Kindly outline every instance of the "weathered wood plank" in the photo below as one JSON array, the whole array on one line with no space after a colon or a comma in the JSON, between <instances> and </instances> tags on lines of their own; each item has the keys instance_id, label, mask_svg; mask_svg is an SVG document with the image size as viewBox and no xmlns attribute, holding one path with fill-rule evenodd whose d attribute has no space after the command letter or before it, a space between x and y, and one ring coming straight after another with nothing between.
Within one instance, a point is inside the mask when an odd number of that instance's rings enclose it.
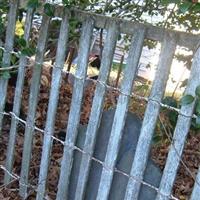
<instances>
[{"instance_id":1,"label":"weathered wood plank","mask_svg":"<svg viewBox=\"0 0 200 200\"><path fill-rule=\"evenodd\" d=\"M111 23L109 22L115 21L120 24L120 32L125 34L129 34L132 35L141 25L145 26L146 30L146 38L152 40L159 41L163 41L163 37L165 34L165 32L169 32L173 34L179 35L179 39L177 41L177 45L186 47L192 50L195 50L199 41L200 41L200 36L199 34L195 34L178 31L166 29L161 27L151 25L151 24L147 23L143 24L133 21L126 20L112 17L94 13L90 13L86 11L83 11L73 8L71 10L71 15L78 19L81 22L85 21L86 18L90 16L91 17L95 18L95 26L99 28L105 28L105 25ZM61 6L56 6L56 10L55 14L57 17L61 17L62 9L64 8ZM38 12L42 13L42 10L38 10Z\"/></svg>"},{"instance_id":2,"label":"weathered wood plank","mask_svg":"<svg viewBox=\"0 0 200 200\"><path fill-rule=\"evenodd\" d=\"M16 19L18 4L18 0L11 0L10 3L9 11L8 16L8 22L6 32L5 51L3 55L2 66L5 67L9 67L11 59L11 52L13 49L14 39L15 29ZM6 78L0 77L0 112L3 112L4 110L6 98L7 91L8 79ZM2 128L3 116L4 115L0 114L0 136L1 134Z\"/></svg>"},{"instance_id":3,"label":"weathered wood plank","mask_svg":"<svg viewBox=\"0 0 200 200\"><path fill-rule=\"evenodd\" d=\"M44 14L43 16L41 28L38 41L36 52L36 56L35 61L36 63L33 70L33 74L31 82L29 101L28 113L26 123L27 121L27 124L25 130L25 134L23 150L22 165L20 178L20 182L22 183L20 186L20 194L22 197L26 197L27 189L27 188L28 180L29 169L31 157L32 145L34 129L35 117L39 91L40 87L40 81L43 62L48 32L49 23L50 21L50 17L49 17Z\"/></svg>"},{"instance_id":4,"label":"weathered wood plank","mask_svg":"<svg viewBox=\"0 0 200 200\"><path fill-rule=\"evenodd\" d=\"M120 32L123 33L132 35L141 25L144 25L146 29L146 38L149 39L157 41L163 41L163 37L165 34L165 32L169 32L173 34L177 34L179 35L179 39L177 41L177 45L187 47L190 49L195 49L197 44L200 40L200 35L196 35L188 33L177 31L166 29L159 27L157 27L147 23L143 24L136 22L127 20L119 19L115 19L119 24L120 22ZM95 26L96 26L100 28L104 28L107 22L115 20L114 19L114 18L98 14L90 13L95 19ZM72 9L72 15L74 15L78 20L82 21L89 14L86 12L74 9L73 11Z\"/></svg>"},{"instance_id":5,"label":"weathered wood plank","mask_svg":"<svg viewBox=\"0 0 200 200\"><path fill-rule=\"evenodd\" d=\"M124 126L128 107L128 104L132 90L134 78L137 71L138 65L142 50L143 46L143 42L145 37L145 28L141 27L137 31L133 36L126 67L124 72L124 76L121 87L121 93L118 100L117 106L114 117L111 132L111 136L110 136L106 155L105 159L104 164L107 168L103 168L99 187L97 196L97 200L99 200L104 199L104 200L108 199L112 181L113 177L114 169L119 149L119 147L122 136Z\"/></svg>"},{"instance_id":6,"label":"weathered wood plank","mask_svg":"<svg viewBox=\"0 0 200 200\"><path fill-rule=\"evenodd\" d=\"M114 22L110 24L108 30L102 56L102 60L100 69L99 78L96 86L95 95L93 101L88 127L87 129L85 142L84 147L84 151L90 153L88 154L93 154L94 150L95 141L100 122L103 109L103 105L106 88L106 85L111 67L116 44L119 33L119 29L118 25ZM78 183L77 183L75 199L78 200L83 199L89 172L91 163L90 156L87 154L83 154L82 157L79 174Z\"/></svg>"},{"instance_id":7,"label":"weathered wood plank","mask_svg":"<svg viewBox=\"0 0 200 200\"><path fill-rule=\"evenodd\" d=\"M54 131L55 119L57 108L59 95L59 91L62 75L62 70L64 66L65 59L67 46L69 27L68 16L67 12L64 12L64 14L60 30L60 34L58 42L56 57L55 66L53 69L52 76L51 89L48 107L47 116L44 139L42 155L41 160L39 177L37 195L36 199L38 200L42 200L44 199L46 183L48 171L49 162L51 154L52 140L51 136L52 136Z\"/></svg>"},{"instance_id":8,"label":"weathered wood plank","mask_svg":"<svg viewBox=\"0 0 200 200\"><path fill-rule=\"evenodd\" d=\"M182 106L181 109L177 122L173 137L173 143L170 148L167 159L160 185L160 192L169 195L171 194L173 185L175 180L178 168L183 150L184 146L190 127L191 121L191 117L194 111L195 102L192 102L194 103L184 106ZM185 93L185 94L189 94L195 96L195 91L197 86L200 85L200 62L199 57L200 59L200 48L199 48L196 53L193 61L190 76ZM166 197L159 195L158 194L156 200L168 200L169 198L170 197Z\"/></svg>"},{"instance_id":9,"label":"weathered wood plank","mask_svg":"<svg viewBox=\"0 0 200 200\"><path fill-rule=\"evenodd\" d=\"M195 200L199 199L200 195L200 184L199 186L200 182L200 169L199 167L198 173L196 177L196 179L192 193L190 200Z\"/></svg>"},{"instance_id":10,"label":"weathered wood plank","mask_svg":"<svg viewBox=\"0 0 200 200\"><path fill-rule=\"evenodd\" d=\"M89 18L84 22L83 27L83 31L80 40L80 47L78 55L79 55L76 74L73 90L72 101L70 109L68 124L66 132L66 136L65 143L64 152L61 164L61 169L58 187L58 190L56 199L58 200L63 199L67 199L68 191L68 187L71 170L71 168L73 160L73 148L69 147L75 145L80 118L81 105L82 103L84 88L84 82L86 78L87 69L90 46L92 37L94 22L92 18Z\"/></svg>"},{"instance_id":11,"label":"weathered wood plank","mask_svg":"<svg viewBox=\"0 0 200 200\"><path fill-rule=\"evenodd\" d=\"M144 118L139 139L134 159L130 175L136 178L142 181L144 172L148 158L151 142L152 136L153 136L156 123L159 112L160 106L159 102L161 102L162 97L163 97L170 70L171 65L176 47L176 38L174 34L168 33L166 31L164 38L157 70L155 78L153 84L148 104L146 109ZM138 199L139 191L140 191L141 183L133 179L129 179L126 192L125 199L128 200L134 200Z\"/></svg>"},{"instance_id":12,"label":"weathered wood plank","mask_svg":"<svg viewBox=\"0 0 200 200\"><path fill-rule=\"evenodd\" d=\"M71 9L71 14L81 22L85 20L86 17L90 16L94 18L95 18L95 26L99 28L105 28L105 25L110 22L115 21L119 23L120 25L120 32L123 33L132 35L141 25L144 25L146 29L146 38L149 39L157 41L163 41L163 37L165 34L165 32L169 32L173 34L179 35L179 39L177 41L177 45L186 47L190 49L196 49L197 45L200 40L200 35L198 34L194 34L178 31L171 30L159 27L154 26L148 23L143 24L136 22L122 19L118 19L107 16L102 15L93 13L88 13L88 12L75 9ZM61 7L63 6L57 6L56 11L56 16L60 17L60 13L63 8Z\"/></svg>"},{"instance_id":13,"label":"weathered wood plank","mask_svg":"<svg viewBox=\"0 0 200 200\"><path fill-rule=\"evenodd\" d=\"M20 112L21 102L21 98L23 89L25 72L25 68L27 64L27 59L25 55L21 55L19 63L18 75L15 92L14 102L13 109L13 114L14 112L16 116L19 116ZM10 134L8 144L6 161L6 165L5 165L8 171L10 172L12 171L14 156L15 145L17 130L18 121L13 115L12 118L11 123ZM31 7L27 12L26 20L25 25L25 29L24 38L28 44L32 23L33 14L33 10ZM10 182L11 178L8 174L5 174L4 181L5 184L8 184Z\"/></svg>"}]
</instances>

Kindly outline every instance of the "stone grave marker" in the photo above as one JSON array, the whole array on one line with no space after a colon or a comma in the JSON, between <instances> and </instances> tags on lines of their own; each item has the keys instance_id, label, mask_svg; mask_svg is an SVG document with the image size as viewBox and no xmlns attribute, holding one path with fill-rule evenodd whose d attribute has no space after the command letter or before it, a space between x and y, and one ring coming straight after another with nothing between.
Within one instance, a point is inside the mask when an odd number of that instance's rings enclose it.
<instances>
[{"instance_id":1,"label":"stone grave marker","mask_svg":"<svg viewBox=\"0 0 200 200\"><path fill-rule=\"evenodd\" d=\"M141 122L139 118L134 114L128 112L121 143L116 165L116 168L126 173L130 173L131 166L134 156L138 139L139 137L141 126ZM106 153L112 125L115 109L111 109L111 110L103 112L102 118L96 141L95 150L93 156L99 160L104 161ZM96 198L102 169L102 165L92 160L87 186L85 194L85 200L95 200ZM128 178L121 174L115 172L113 178L112 185L110 193L109 200L123 200L125 194ZM159 187L160 180L162 175L160 170L150 158L149 158L147 166L144 177L144 181L156 187ZM75 190L78 178L81 159L81 153L75 150L74 159L71 176L70 178L69 195L68 199L73 200L75 195ZM139 200L154 200L156 196L156 191L144 185L142 185L139 196ZM87 126L81 126L80 124L79 131L76 145L83 149L85 137L86 130Z\"/></svg>"}]
</instances>

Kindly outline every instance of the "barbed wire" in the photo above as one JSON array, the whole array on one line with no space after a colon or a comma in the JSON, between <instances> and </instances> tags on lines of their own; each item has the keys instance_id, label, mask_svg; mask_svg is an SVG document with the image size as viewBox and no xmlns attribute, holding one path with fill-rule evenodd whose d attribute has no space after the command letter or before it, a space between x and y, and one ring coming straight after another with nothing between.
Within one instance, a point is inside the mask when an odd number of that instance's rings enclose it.
<instances>
[{"instance_id":1,"label":"barbed wire","mask_svg":"<svg viewBox=\"0 0 200 200\"><path fill-rule=\"evenodd\" d=\"M27 122L16 115L15 113L11 112L0 112L0 114L12 117L12 116L17 120L23 124L24 126L28 126L34 128L34 130L35 130L45 135L49 135L51 138L51 139L60 143L64 146L68 146L67 147L77 151L83 154L86 154L92 160L96 162L101 165L103 165L101 166L107 170L112 171L113 171L122 175L126 177L134 180L141 183L141 184L146 186L154 190L159 194L163 196L167 197L173 200L180 200L172 195L166 195L160 192L158 188L144 181L126 173L116 168L116 167L113 169L106 165L105 164L104 162L96 158L90 153L86 152L82 149L79 147L78 147L75 145L68 144L56 137L52 135L47 132L44 131L46 130L41 129L34 125L35 126L30 126ZM15 177L20 178L19 176L15 176ZM4 166L4 170L6 169ZM1 168L1 164L0 166Z\"/></svg>"}]
</instances>

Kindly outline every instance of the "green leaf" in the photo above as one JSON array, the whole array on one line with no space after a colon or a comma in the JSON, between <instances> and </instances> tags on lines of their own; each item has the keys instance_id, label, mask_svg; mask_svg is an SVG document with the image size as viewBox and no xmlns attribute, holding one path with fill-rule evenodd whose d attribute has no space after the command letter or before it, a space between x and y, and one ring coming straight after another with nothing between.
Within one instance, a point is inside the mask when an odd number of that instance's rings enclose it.
<instances>
[{"instance_id":1,"label":"green leaf","mask_svg":"<svg viewBox=\"0 0 200 200\"><path fill-rule=\"evenodd\" d=\"M195 121L197 125L200 125L200 116L198 115Z\"/></svg>"},{"instance_id":2,"label":"green leaf","mask_svg":"<svg viewBox=\"0 0 200 200\"><path fill-rule=\"evenodd\" d=\"M29 0L27 4L28 9L29 8L36 9L39 7L40 7L41 3L40 4L39 0Z\"/></svg>"},{"instance_id":3,"label":"green leaf","mask_svg":"<svg viewBox=\"0 0 200 200\"><path fill-rule=\"evenodd\" d=\"M70 4L69 0L62 0L62 2L66 7L70 6Z\"/></svg>"},{"instance_id":4,"label":"green leaf","mask_svg":"<svg viewBox=\"0 0 200 200\"><path fill-rule=\"evenodd\" d=\"M16 55L11 55L11 63L12 65L16 64L16 63L18 59Z\"/></svg>"},{"instance_id":5,"label":"green leaf","mask_svg":"<svg viewBox=\"0 0 200 200\"><path fill-rule=\"evenodd\" d=\"M189 1L182 3L179 7L179 11L184 14L189 10L192 5L192 2L187 2Z\"/></svg>"},{"instance_id":6,"label":"green leaf","mask_svg":"<svg viewBox=\"0 0 200 200\"><path fill-rule=\"evenodd\" d=\"M200 85L198 86L197 87L195 91L196 97L197 95L200 99Z\"/></svg>"},{"instance_id":7,"label":"green leaf","mask_svg":"<svg viewBox=\"0 0 200 200\"><path fill-rule=\"evenodd\" d=\"M1 76L3 79L9 79L11 77L9 71L4 71Z\"/></svg>"},{"instance_id":8,"label":"green leaf","mask_svg":"<svg viewBox=\"0 0 200 200\"><path fill-rule=\"evenodd\" d=\"M200 128L200 124L198 124L196 123L196 119L193 119L191 123L191 128L194 130L199 130Z\"/></svg>"},{"instance_id":9,"label":"green leaf","mask_svg":"<svg viewBox=\"0 0 200 200\"><path fill-rule=\"evenodd\" d=\"M200 114L200 100L199 100L196 105L195 110L195 111L199 116Z\"/></svg>"},{"instance_id":10,"label":"green leaf","mask_svg":"<svg viewBox=\"0 0 200 200\"><path fill-rule=\"evenodd\" d=\"M30 48L26 47L28 48L23 48L21 51L22 54L26 56L31 56L35 54L35 49L34 48Z\"/></svg>"},{"instance_id":11,"label":"green leaf","mask_svg":"<svg viewBox=\"0 0 200 200\"><path fill-rule=\"evenodd\" d=\"M52 17L54 16L55 7L51 4L47 3L44 5L44 11L47 16Z\"/></svg>"},{"instance_id":12,"label":"green leaf","mask_svg":"<svg viewBox=\"0 0 200 200\"><path fill-rule=\"evenodd\" d=\"M186 95L182 97L180 103L182 105L186 105L190 104L194 101L194 97L191 95Z\"/></svg>"},{"instance_id":13,"label":"green leaf","mask_svg":"<svg viewBox=\"0 0 200 200\"><path fill-rule=\"evenodd\" d=\"M170 96L166 96L162 101L162 103L168 105L168 106L177 107L178 105L177 104L177 100L174 98Z\"/></svg>"},{"instance_id":14,"label":"green leaf","mask_svg":"<svg viewBox=\"0 0 200 200\"><path fill-rule=\"evenodd\" d=\"M180 3L180 0L163 0L160 2L164 5L167 5L173 3L177 4Z\"/></svg>"},{"instance_id":15,"label":"green leaf","mask_svg":"<svg viewBox=\"0 0 200 200\"><path fill-rule=\"evenodd\" d=\"M18 43L20 46L21 47L26 47L27 44L25 39L24 38L20 38L18 41Z\"/></svg>"},{"instance_id":16,"label":"green leaf","mask_svg":"<svg viewBox=\"0 0 200 200\"><path fill-rule=\"evenodd\" d=\"M195 4L192 8L192 11L197 12L199 12L200 10L200 3Z\"/></svg>"},{"instance_id":17,"label":"green leaf","mask_svg":"<svg viewBox=\"0 0 200 200\"><path fill-rule=\"evenodd\" d=\"M175 126L176 124L178 115L177 112L173 111L170 111L170 113L169 111L167 115L171 124L171 125Z\"/></svg>"},{"instance_id":18,"label":"green leaf","mask_svg":"<svg viewBox=\"0 0 200 200\"><path fill-rule=\"evenodd\" d=\"M163 137L161 135L157 134L155 135L154 135L153 139L153 143L156 144L160 143L161 142Z\"/></svg>"}]
</instances>

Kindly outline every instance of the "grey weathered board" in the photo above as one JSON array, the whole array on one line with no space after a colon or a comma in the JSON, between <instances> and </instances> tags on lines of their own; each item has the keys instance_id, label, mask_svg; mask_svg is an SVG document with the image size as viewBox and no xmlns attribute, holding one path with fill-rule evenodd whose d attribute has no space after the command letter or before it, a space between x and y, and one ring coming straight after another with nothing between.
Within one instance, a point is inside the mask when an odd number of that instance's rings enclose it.
<instances>
[{"instance_id":1,"label":"grey weathered board","mask_svg":"<svg viewBox=\"0 0 200 200\"><path fill-rule=\"evenodd\" d=\"M121 144L120 149L117 160L116 168L124 172L129 174L135 151L141 127L141 122L139 118L135 115L129 112L126 121ZM115 109L111 109L111 110L103 112L103 114L99 130L98 131L94 154L93 156L99 160L104 161L105 156L112 126ZM85 193L84 199L91 200L97 199L96 197L100 180L102 168L102 164L95 162L97 161L92 161L89 177ZM115 171L109 198L111 200L120 200L124 199L126 188L128 182L128 178ZM82 154L82 153L75 151L74 159L71 176L70 178L69 193L68 199L74 200L75 196L76 186L79 174L79 170ZM160 182L161 176L161 172L159 168L155 165L153 161L149 158L146 171L145 170L144 181L158 188ZM156 191L144 185L143 185L140 192L139 196L139 200L150 200L155 199L156 195ZM79 128L77 141L76 144L78 147L83 148L87 126L80 126Z\"/></svg>"}]
</instances>

